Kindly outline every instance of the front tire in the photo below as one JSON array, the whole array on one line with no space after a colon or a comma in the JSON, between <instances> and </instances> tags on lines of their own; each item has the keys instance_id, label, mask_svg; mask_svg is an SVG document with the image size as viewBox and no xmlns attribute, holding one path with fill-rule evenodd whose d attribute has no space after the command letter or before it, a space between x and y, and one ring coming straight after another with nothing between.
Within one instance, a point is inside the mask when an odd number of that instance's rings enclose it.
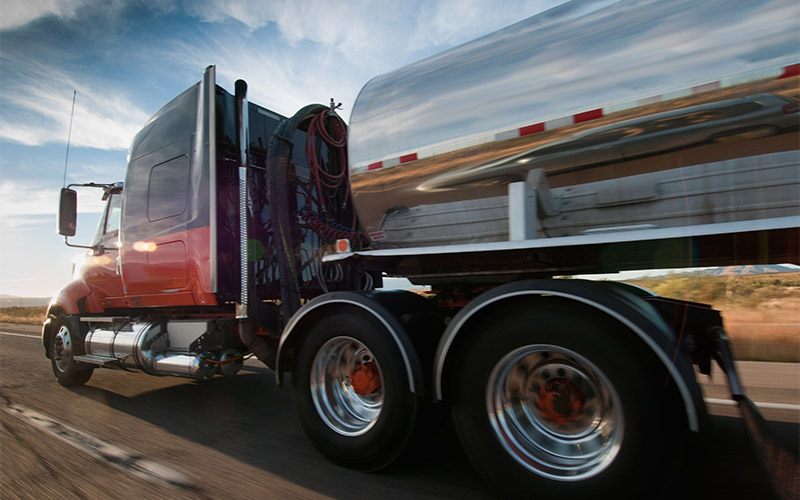
<instances>
[{"instance_id":1,"label":"front tire","mask_svg":"<svg viewBox=\"0 0 800 500\"><path fill-rule=\"evenodd\" d=\"M93 367L87 367L80 365L75 361L74 356L83 353L82 344L82 338L79 337L80 333L76 331L68 317L62 313L56 319L53 325L49 351L50 353L52 370L58 381L62 386L71 387L83 385L89 380L93 372Z\"/></svg>"},{"instance_id":2,"label":"front tire","mask_svg":"<svg viewBox=\"0 0 800 500\"><path fill-rule=\"evenodd\" d=\"M386 467L396 459L405 447L415 426L419 410L419 400L409 389L409 382L400 350L384 327L374 319L355 311L348 311L333 314L316 323L298 348L299 352L292 375L293 394L297 415L308 437L321 454L334 463L356 470L373 471Z\"/></svg>"},{"instance_id":3,"label":"front tire","mask_svg":"<svg viewBox=\"0 0 800 500\"><path fill-rule=\"evenodd\" d=\"M485 322L459 361L457 379L450 380L453 391L452 411L456 430L468 457L485 480L504 494L514 498L629 498L645 494L652 498L665 490L657 482L666 474L670 453L681 448L680 442L670 442L672 428L677 424L667 418L671 396L658 365L654 368L645 360L650 360L617 325L599 314L551 300L548 304L525 304L496 315L492 323Z\"/></svg>"}]
</instances>

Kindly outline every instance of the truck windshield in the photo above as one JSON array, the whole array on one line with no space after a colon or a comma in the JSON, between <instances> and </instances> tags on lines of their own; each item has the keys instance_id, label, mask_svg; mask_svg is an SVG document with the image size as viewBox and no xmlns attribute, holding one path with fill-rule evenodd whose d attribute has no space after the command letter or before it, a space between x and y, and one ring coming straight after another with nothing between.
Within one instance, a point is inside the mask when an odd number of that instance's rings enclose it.
<instances>
[{"instance_id":1,"label":"truck windshield","mask_svg":"<svg viewBox=\"0 0 800 500\"><path fill-rule=\"evenodd\" d=\"M121 208L122 196L118 194L111 196L108 205L108 211L106 219L105 234L116 232L119 230L121 214Z\"/></svg>"},{"instance_id":2,"label":"truck windshield","mask_svg":"<svg viewBox=\"0 0 800 500\"><path fill-rule=\"evenodd\" d=\"M109 198L103 213L98 223L97 229L93 240L92 245L98 245L112 236L116 236L118 232L120 224L122 198L122 194L112 194Z\"/></svg>"}]
</instances>

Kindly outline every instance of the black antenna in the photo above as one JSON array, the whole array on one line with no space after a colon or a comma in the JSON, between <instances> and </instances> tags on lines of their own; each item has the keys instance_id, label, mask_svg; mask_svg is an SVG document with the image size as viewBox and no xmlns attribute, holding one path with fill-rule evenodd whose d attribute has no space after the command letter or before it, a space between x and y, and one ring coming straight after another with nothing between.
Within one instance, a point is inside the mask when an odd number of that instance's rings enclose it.
<instances>
[{"instance_id":1,"label":"black antenna","mask_svg":"<svg viewBox=\"0 0 800 500\"><path fill-rule=\"evenodd\" d=\"M64 175L63 179L62 188L66 187L67 167L68 162L69 150L71 139L71 132L73 121L75 105L77 90L74 90L73 97L72 108L71 112L70 121L66 151L65 165L64 170Z\"/></svg>"}]
</instances>

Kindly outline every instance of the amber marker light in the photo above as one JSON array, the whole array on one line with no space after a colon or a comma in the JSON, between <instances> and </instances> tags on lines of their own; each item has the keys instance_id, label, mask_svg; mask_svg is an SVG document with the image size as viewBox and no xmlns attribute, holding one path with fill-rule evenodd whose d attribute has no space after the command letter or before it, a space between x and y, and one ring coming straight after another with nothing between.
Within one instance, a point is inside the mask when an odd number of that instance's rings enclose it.
<instances>
[{"instance_id":1,"label":"amber marker light","mask_svg":"<svg viewBox=\"0 0 800 500\"><path fill-rule=\"evenodd\" d=\"M138 241L133 244L133 249L140 252L154 252L157 247L157 243L150 241Z\"/></svg>"}]
</instances>

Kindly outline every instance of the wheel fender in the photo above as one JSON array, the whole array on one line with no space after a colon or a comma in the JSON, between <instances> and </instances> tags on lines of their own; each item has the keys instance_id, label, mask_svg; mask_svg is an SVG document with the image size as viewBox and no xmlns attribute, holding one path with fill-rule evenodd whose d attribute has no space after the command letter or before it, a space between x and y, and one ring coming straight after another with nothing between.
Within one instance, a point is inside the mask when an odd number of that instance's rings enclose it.
<instances>
[{"instance_id":1,"label":"wheel fender","mask_svg":"<svg viewBox=\"0 0 800 500\"><path fill-rule=\"evenodd\" d=\"M331 312L343 307L355 307L377 319L385 328L400 351L406 372L410 391L420 396L424 395L423 371L415 349L393 305L408 301L408 297L403 296L408 292L377 292L338 291L316 297L304 305L292 316L283 330L277 352L275 369L277 386L283 385L283 373L287 368L286 352L301 341L310 324Z\"/></svg>"},{"instance_id":2,"label":"wheel fender","mask_svg":"<svg viewBox=\"0 0 800 500\"><path fill-rule=\"evenodd\" d=\"M48 310L47 318L44 320L41 336L47 359L51 358L50 348L52 336L55 332L53 330L53 323L58 315L64 313L70 321L73 331L81 335L81 338L75 338L75 344L76 354L85 354L84 345L84 338L88 331L88 327L85 323L81 323L79 315L75 314L66 314L63 309L56 305L51 305Z\"/></svg>"},{"instance_id":3,"label":"wheel fender","mask_svg":"<svg viewBox=\"0 0 800 500\"><path fill-rule=\"evenodd\" d=\"M79 303L91 294L91 290L83 280L74 280L59 290L49 303L45 320L43 324L42 333L42 341L46 351L47 356L50 357L49 347L52 328L53 319L63 312L70 318L76 328L75 331L82 331L78 327L79 321L76 316L82 313Z\"/></svg>"},{"instance_id":4,"label":"wheel fender","mask_svg":"<svg viewBox=\"0 0 800 500\"><path fill-rule=\"evenodd\" d=\"M593 308L612 318L627 328L652 351L664 366L677 388L683 402L689 428L694 432L700 432L704 410L702 395L690 361L678 352L679 348L669 327L654 308L642 299L640 294L633 293L625 287L583 280L524 280L500 286L488 291L477 297L452 318L440 340L435 353L433 373L433 396L436 401L444 400L444 390L443 386L448 356L464 335L459 336L470 327L476 320L507 301L524 297L555 296L580 303Z\"/></svg>"},{"instance_id":5,"label":"wheel fender","mask_svg":"<svg viewBox=\"0 0 800 500\"><path fill-rule=\"evenodd\" d=\"M74 280L59 290L57 294L51 300L48 307L48 316L53 308L58 308L68 315L73 315L88 312L81 309L79 302L89 296L92 292L88 285L83 280Z\"/></svg>"}]
</instances>

